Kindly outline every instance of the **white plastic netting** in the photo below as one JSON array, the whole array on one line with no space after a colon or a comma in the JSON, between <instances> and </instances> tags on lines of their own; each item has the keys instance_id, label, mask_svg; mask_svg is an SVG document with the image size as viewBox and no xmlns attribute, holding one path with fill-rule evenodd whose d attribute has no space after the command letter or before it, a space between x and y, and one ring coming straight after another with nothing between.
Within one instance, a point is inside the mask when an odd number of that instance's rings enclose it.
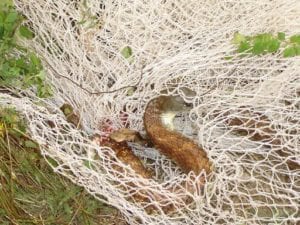
<instances>
[{"instance_id":1,"label":"white plastic netting","mask_svg":"<svg viewBox=\"0 0 300 225\"><path fill-rule=\"evenodd\" d=\"M289 35L300 32L300 0L294 0L214 0L204 1L152 0L148 1L138 0L125 1L73 0L15 0L17 7L26 16L37 35L29 45L42 57L49 81L54 86L54 97L37 104L34 97L15 98L1 93L1 104L12 104L26 116L33 138L41 144L42 154L55 160L58 165L54 167L55 171L67 177L77 184L84 187L97 198L118 208L130 224L296 224L300 219L299 207L300 203L300 57L284 59L280 53L262 56L236 57L227 61L223 57L235 51L230 41L235 31L250 35L263 32L285 32ZM143 179L119 160L111 149L98 146L88 137L95 133L105 136L105 127L116 129L124 127L124 114L126 114L126 123L130 128L143 132L143 113L148 101L170 86L169 94L179 94L193 105L193 109L176 121L177 128L203 146L215 168L201 191L193 174L185 175L167 159L153 149L144 149L136 144L135 150L146 166L155 172L154 179ZM59 107L67 101L82 118L82 132L67 122ZM127 88L114 92L96 95L88 92L110 91L138 83L136 90ZM133 58L125 59L120 50L127 46L132 49ZM186 96L180 91L184 86L198 93L195 97ZM170 212L164 208L170 203L175 208ZM143 202L135 198L136 194L143 195ZM184 183L189 183L189 190L185 189ZM193 201L184 201L187 195Z\"/></svg>"}]
</instances>

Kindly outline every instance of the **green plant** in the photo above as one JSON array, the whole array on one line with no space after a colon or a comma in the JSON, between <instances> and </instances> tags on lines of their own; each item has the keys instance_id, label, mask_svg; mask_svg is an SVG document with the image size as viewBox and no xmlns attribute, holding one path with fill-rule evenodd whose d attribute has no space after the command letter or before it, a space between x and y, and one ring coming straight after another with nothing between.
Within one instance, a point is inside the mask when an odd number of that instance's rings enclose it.
<instances>
[{"instance_id":1,"label":"green plant","mask_svg":"<svg viewBox=\"0 0 300 225\"><path fill-rule=\"evenodd\" d=\"M17 112L12 108L0 108L0 137L4 137L6 135L13 135L18 137L25 133L26 129L25 130L25 125L22 119L21 120Z\"/></svg>"},{"instance_id":2,"label":"green plant","mask_svg":"<svg viewBox=\"0 0 300 225\"><path fill-rule=\"evenodd\" d=\"M277 35L273 35L269 33L263 33L252 36L248 36L235 32L232 42L237 46L237 53L243 53L242 56L246 55L244 54L263 55L269 53L274 53L279 51L282 46L283 49L283 57L287 57L300 56L300 35L294 35L287 39L285 33L281 32L280 31ZM227 57L228 60L232 57Z\"/></svg>"},{"instance_id":3,"label":"green plant","mask_svg":"<svg viewBox=\"0 0 300 225\"><path fill-rule=\"evenodd\" d=\"M129 63L133 63L134 61L134 56L132 48L130 46L126 46L122 48L120 52L121 54Z\"/></svg>"},{"instance_id":4,"label":"green plant","mask_svg":"<svg viewBox=\"0 0 300 225\"><path fill-rule=\"evenodd\" d=\"M116 209L98 201L91 196L82 188L74 184L66 178L54 173L52 169L40 153L39 145L26 134L26 128L23 120L14 108L0 108L0 224L18 224L23 225L27 224L64 225L68 224L81 225L114 224L120 224L125 225L126 223L118 213ZM55 166L55 161L47 156L47 162L52 161L51 164Z\"/></svg>"},{"instance_id":5,"label":"green plant","mask_svg":"<svg viewBox=\"0 0 300 225\"><path fill-rule=\"evenodd\" d=\"M0 12L0 86L11 86L23 88L36 87L37 96L42 97L47 97L51 96L51 88L45 81L45 76L41 62L35 53L31 52L27 49L18 44L18 38L23 38L30 39L34 38L34 33L29 28L22 24L25 18L18 13L11 5L1 5Z\"/></svg>"},{"instance_id":6,"label":"green plant","mask_svg":"<svg viewBox=\"0 0 300 225\"><path fill-rule=\"evenodd\" d=\"M126 59L130 58L131 57L133 53L131 48L128 46L124 47L121 51L121 55Z\"/></svg>"}]
</instances>

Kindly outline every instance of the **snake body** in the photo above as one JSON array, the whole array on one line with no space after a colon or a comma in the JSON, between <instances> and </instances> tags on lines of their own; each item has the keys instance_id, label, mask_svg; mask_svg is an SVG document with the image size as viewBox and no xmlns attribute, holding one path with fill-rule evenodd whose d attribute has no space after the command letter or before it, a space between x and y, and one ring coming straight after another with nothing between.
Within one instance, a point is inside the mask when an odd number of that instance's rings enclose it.
<instances>
[{"instance_id":1,"label":"snake body","mask_svg":"<svg viewBox=\"0 0 300 225\"><path fill-rule=\"evenodd\" d=\"M211 171L211 164L204 150L200 147L192 140L184 136L180 133L174 130L173 123L173 119L178 112L185 108L185 103L182 98L171 96L160 96L148 102L144 114L144 124L149 140L158 151L170 159L186 173L193 171L197 176L204 170L208 175ZM187 204L192 203L192 198L185 194L189 191L192 195L196 191L194 184L184 181L176 187L170 187L164 190L179 196L169 199L158 192L146 189L142 189L136 186L136 183L132 182L121 184L119 188L131 189L132 195L128 197L128 200L141 203L146 204L145 209L149 214L162 210L166 213L171 213L180 207L182 203ZM153 179L153 173L146 168L141 161L134 153L126 141L134 141L136 138L141 139L140 135L136 136L138 132L126 129L121 129L110 134L110 137L102 142L100 137L94 136L93 141L100 145L111 148L115 153L118 159L126 165L128 165L140 176L145 179ZM124 178L127 173L127 168L120 165L114 165L114 169L119 172L119 178ZM197 184L201 187L205 184L204 176L200 176L200 179L197 179ZM152 200L147 196L152 196Z\"/></svg>"},{"instance_id":2,"label":"snake body","mask_svg":"<svg viewBox=\"0 0 300 225\"><path fill-rule=\"evenodd\" d=\"M146 107L144 115L144 125L148 136L155 146L161 153L169 158L174 162L186 173L192 171L196 174L198 174L203 170L205 170L207 174L211 172L211 164L205 151L192 140L184 136L180 133L174 130L172 126L172 120L178 112L184 108L184 101L180 97L168 96L160 96L150 101Z\"/></svg>"}]
</instances>

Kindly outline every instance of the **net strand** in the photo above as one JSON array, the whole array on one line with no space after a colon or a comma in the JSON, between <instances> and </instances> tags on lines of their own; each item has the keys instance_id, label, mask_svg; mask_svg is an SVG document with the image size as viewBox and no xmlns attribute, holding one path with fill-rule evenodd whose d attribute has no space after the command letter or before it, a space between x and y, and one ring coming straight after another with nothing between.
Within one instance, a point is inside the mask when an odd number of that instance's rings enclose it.
<instances>
[{"instance_id":1,"label":"net strand","mask_svg":"<svg viewBox=\"0 0 300 225\"><path fill-rule=\"evenodd\" d=\"M124 1L102 1L94 0L82 1L62 0L54 2L49 0L15 0L16 6L26 17L36 36L31 42L23 42L42 57L47 73L47 79L53 86L54 96L46 100L36 99L33 90L28 90L18 98L1 91L0 105L15 106L26 118L31 136L40 144L42 153L54 170L84 188L96 198L119 209L130 224L158 224L162 225L207 224L296 224L300 219L299 209L300 169L288 166L291 162L299 164L300 154L300 67L299 58L282 58L281 52L270 55L240 57L235 54L231 39L235 31L248 35L267 32L285 32L288 36L300 32L300 2L296 0L254 0L244 1L226 0L202 1L190 0L144 1L140 0ZM135 145L133 150L141 160L145 168L154 171L153 179L141 178L127 165L118 159L112 149L95 144L90 137L95 134L103 136L112 131L126 127L144 133L143 114L148 102L163 92L167 95L178 94L194 107L190 111L179 115L175 120L176 129L195 141L207 151L207 156L215 167L201 190L194 174L185 174L173 163L154 148ZM60 108L65 103L69 103L80 117L81 131L68 122ZM127 46L131 47L133 55L126 59L121 52ZM176 208L170 213L163 209L170 203ZM134 201L133 195L140 195L148 201ZM190 89L196 94L191 96L179 90ZM109 90L104 94L94 94L100 90ZM235 55L231 60L223 59L228 55ZM150 207L155 208L155 213L148 213ZM230 125L230 120L242 122ZM156 201L158 196L164 201ZM52 164L50 158L58 165Z\"/></svg>"}]
</instances>

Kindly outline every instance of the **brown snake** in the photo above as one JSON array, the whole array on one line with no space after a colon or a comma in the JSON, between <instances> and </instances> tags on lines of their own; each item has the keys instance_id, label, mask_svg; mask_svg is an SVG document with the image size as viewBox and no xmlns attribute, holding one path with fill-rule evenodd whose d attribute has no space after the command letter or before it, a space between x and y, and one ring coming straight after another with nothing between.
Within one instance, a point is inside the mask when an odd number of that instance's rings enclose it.
<instances>
[{"instance_id":1,"label":"brown snake","mask_svg":"<svg viewBox=\"0 0 300 225\"><path fill-rule=\"evenodd\" d=\"M178 132L172 129L173 119L178 112L185 108L185 103L182 98L173 96L159 96L148 103L146 107L143 120L146 132L147 132L148 138L158 151L170 159L186 173L193 171L197 176L203 169L208 175L211 171L211 163L208 158L205 151L192 140L184 136ZM117 157L123 162L130 165L136 172L146 178L149 178L149 174L139 161L139 160L130 149L126 142L127 141L135 141L133 140L139 133L126 129L121 129L118 131L114 132L110 135L110 139L102 144L112 148L118 155L122 155L122 157ZM121 152L120 149L124 149Z\"/></svg>"},{"instance_id":2,"label":"brown snake","mask_svg":"<svg viewBox=\"0 0 300 225\"><path fill-rule=\"evenodd\" d=\"M172 129L173 119L175 115L185 107L185 103L182 98L171 96L160 96L150 101L146 107L144 115L144 124L148 137L158 151L170 159L175 163L186 173L193 171L197 176L203 169L208 175L211 171L211 164L204 150L200 147L192 140L186 137ZM140 142L141 138L137 132L127 129L121 129L112 133L107 141L101 142L100 145L110 147L115 153L118 159L122 161L124 164L128 165L138 174L142 177L148 179L152 179L152 173L144 167L140 160L133 152L126 142L131 141ZM151 195L155 196L155 202L160 202L162 205L162 210L166 213L171 212L178 207L175 202L165 202L167 201L163 195L151 193ZM130 199L134 201L142 202L146 202L150 199L143 197L147 194L142 191L137 191ZM186 190L176 189L177 188L168 190L175 193L194 192L193 188L186 183L181 183L182 186L186 187ZM150 204L146 209L148 213L158 210L155 206ZM179 202L191 202L190 198L184 195L186 197L180 197ZM115 170L120 171L122 175L126 171L120 166L115 166ZM200 186L204 185L204 178L202 175L198 182ZM133 188L134 188L135 184L127 184Z\"/></svg>"},{"instance_id":3,"label":"brown snake","mask_svg":"<svg viewBox=\"0 0 300 225\"><path fill-rule=\"evenodd\" d=\"M164 120L169 119L172 127L172 120L178 111L180 111L184 106L183 98L171 96L161 96L150 101L147 106L144 115L144 124L147 134L156 147L161 153L169 158L179 166L184 172L188 173L192 171L197 175L203 170L205 170L207 174L210 173L210 169L211 165L205 151L200 147L192 140L173 130ZM172 117L170 118L164 118L166 117Z\"/></svg>"},{"instance_id":4,"label":"brown snake","mask_svg":"<svg viewBox=\"0 0 300 225\"><path fill-rule=\"evenodd\" d=\"M211 172L211 163L208 158L205 151L192 140L175 131L172 126L172 121L177 112L181 111L184 106L184 102L182 98L171 96L160 96L153 99L147 104L143 118L145 129L149 138L159 152L170 159L186 173L193 172L198 176L203 170L208 176ZM224 122L228 127L239 135L246 136L251 140L256 141L260 141L272 147L278 145L283 146L284 139L278 135L272 125L271 120L262 114L245 110L241 107L237 110L241 115L237 116L233 113L222 113L218 111L214 111L214 117L223 116L227 118ZM196 189L187 183L183 182L178 187L164 189L170 193L174 193L173 198L178 195L178 199L170 201L163 194L159 194L156 190L148 190L147 192L140 188L136 188L136 184L132 182L119 187L125 189L131 189L135 192L127 200L137 202L147 205L145 208L148 213L156 212L162 210L166 213L174 212L176 209L180 208L180 204L190 203L194 200L185 193L195 193ZM97 142L99 145L110 147L115 153L117 158L125 164L129 166L140 176L146 179L153 179L153 173L145 168L141 161L133 152L127 143L127 141L137 142L143 145L145 142L138 132L127 129L122 129L113 132L108 140ZM285 149L277 150L278 155L284 157L288 158L286 163L290 170L295 170L299 169L299 164L295 158L285 153ZM120 178L126 177L126 168L120 165L115 165L114 169L120 172ZM204 176L200 176L200 179L195 180L198 186L202 188L205 183ZM152 196L152 200L146 196L149 194ZM157 208L156 204L160 205L161 208ZM95 136L93 140L98 139ZM155 202L152 205L151 201Z\"/></svg>"}]
</instances>

